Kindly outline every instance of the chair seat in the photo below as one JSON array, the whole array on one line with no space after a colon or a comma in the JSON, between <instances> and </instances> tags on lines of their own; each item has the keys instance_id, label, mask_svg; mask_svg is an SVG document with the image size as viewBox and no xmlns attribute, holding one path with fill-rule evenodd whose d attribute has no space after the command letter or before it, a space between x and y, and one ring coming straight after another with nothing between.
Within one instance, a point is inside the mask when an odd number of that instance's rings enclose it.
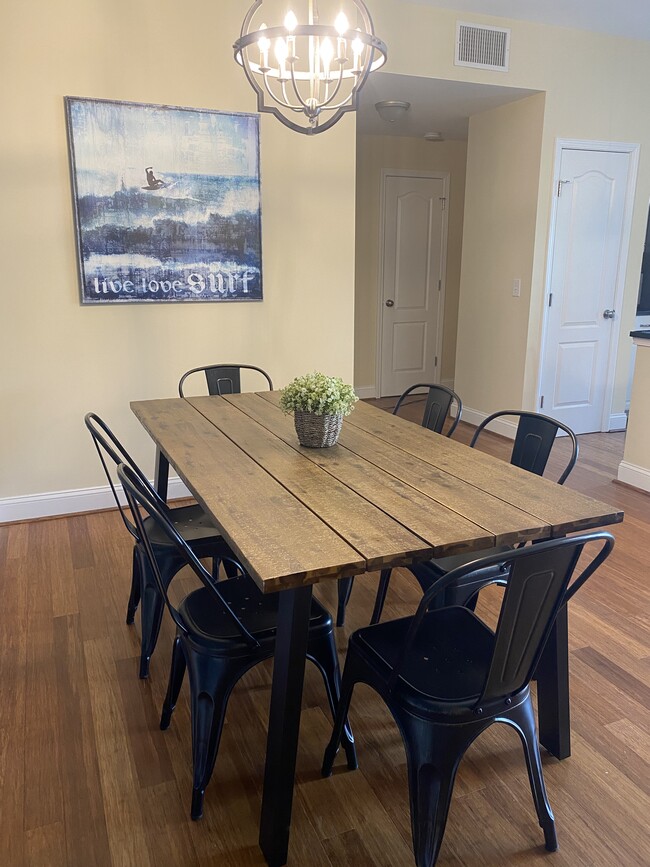
<instances>
[{"instance_id":1,"label":"chair seat","mask_svg":"<svg viewBox=\"0 0 650 867\"><path fill-rule=\"evenodd\" d=\"M243 641L241 634L209 588L203 587L185 597L178 610L192 642L217 655L222 652L232 657L236 645L241 645L241 652L250 653L251 647ZM261 643L274 643L277 624L279 593L262 594L248 577L220 581L218 585L221 594L244 626ZM325 633L332 629L332 618L328 611L312 598L309 628L311 637L321 631Z\"/></svg>"},{"instance_id":2,"label":"chair seat","mask_svg":"<svg viewBox=\"0 0 650 867\"><path fill-rule=\"evenodd\" d=\"M512 551L512 546L503 545L482 550L470 552L464 552L454 555L433 559L422 564L418 564L418 568L423 566L422 571L426 570L430 572L432 578L442 577L458 567L463 566L475 560L500 553L507 554ZM498 571L499 567L490 567L492 571Z\"/></svg>"},{"instance_id":3,"label":"chair seat","mask_svg":"<svg viewBox=\"0 0 650 867\"><path fill-rule=\"evenodd\" d=\"M169 509L174 525L183 538L191 544L192 542L220 538L219 532L201 506L195 504ZM145 527L152 544L168 546L171 544L169 538L150 516L146 516L145 521Z\"/></svg>"},{"instance_id":4,"label":"chair seat","mask_svg":"<svg viewBox=\"0 0 650 867\"><path fill-rule=\"evenodd\" d=\"M460 712L475 705L485 684L494 643L494 633L471 611L460 605L432 611L426 614L413 644L403 664L400 680L395 688L403 702L417 712L435 713L440 710L448 714L455 704ZM412 621L412 616L359 629L351 636L350 643L382 677L386 678L396 665Z\"/></svg>"}]
</instances>

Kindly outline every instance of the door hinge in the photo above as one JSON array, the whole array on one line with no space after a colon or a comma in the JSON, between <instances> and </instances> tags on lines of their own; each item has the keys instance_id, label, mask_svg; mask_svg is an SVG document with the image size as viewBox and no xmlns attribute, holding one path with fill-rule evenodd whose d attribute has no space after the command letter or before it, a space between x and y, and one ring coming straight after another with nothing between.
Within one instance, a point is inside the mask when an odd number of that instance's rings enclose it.
<instances>
[{"instance_id":1,"label":"door hinge","mask_svg":"<svg viewBox=\"0 0 650 867\"><path fill-rule=\"evenodd\" d=\"M438 365L438 358L436 355L434 358L434 367L437 367Z\"/></svg>"},{"instance_id":2,"label":"door hinge","mask_svg":"<svg viewBox=\"0 0 650 867\"><path fill-rule=\"evenodd\" d=\"M549 293L548 307L550 308L552 305L553 293Z\"/></svg>"},{"instance_id":3,"label":"door hinge","mask_svg":"<svg viewBox=\"0 0 650 867\"><path fill-rule=\"evenodd\" d=\"M570 180L558 180L557 191L557 196L560 197L562 192L562 186L571 182Z\"/></svg>"},{"instance_id":4,"label":"door hinge","mask_svg":"<svg viewBox=\"0 0 650 867\"><path fill-rule=\"evenodd\" d=\"M441 291L441 288L442 282L440 278L438 281L438 290Z\"/></svg>"},{"instance_id":5,"label":"door hinge","mask_svg":"<svg viewBox=\"0 0 650 867\"><path fill-rule=\"evenodd\" d=\"M544 404L544 396L542 395L540 399L540 409L543 408Z\"/></svg>"},{"instance_id":6,"label":"door hinge","mask_svg":"<svg viewBox=\"0 0 650 867\"><path fill-rule=\"evenodd\" d=\"M446 204L447 198L445 197L440 197L439 199L441 203L441 208L443 211L446 210Z\"/></svg>"}]
</instances>

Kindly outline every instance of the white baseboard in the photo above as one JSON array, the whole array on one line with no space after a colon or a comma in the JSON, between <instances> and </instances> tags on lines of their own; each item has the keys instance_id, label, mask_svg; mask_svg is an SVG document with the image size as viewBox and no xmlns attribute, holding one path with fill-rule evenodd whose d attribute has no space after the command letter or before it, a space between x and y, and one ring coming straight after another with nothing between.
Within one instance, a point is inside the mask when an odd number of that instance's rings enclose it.
<instances>
[{"instance_id":1,"label":"white baseboard","mask_svg":"<svg viewBox=\"0 0 650 867\"><path fill-rule=\"evenodd\" d=\"M359 399L372 399L377 397L377 393L376 388L373 384L369 386L355 386L355 392Z\"/></svg>"},{"instance_id":2,"label":"white baseboard","mask_svg":"<svg viewBox=\"0 0 650 867\"><path fill-rule=\"evenodd\" d=\"M650 492L650 470L646 468L623 461L619 465L617 477L619 481L639 489Z\"/></svg>"},{"instance_id":3,"label":"white baseboard","mask_svg":"<svg viewBox=\"0 0 650 867\"><path fill-rule=\"evenodd\" d=\"M608 431L621 431L626 429L627 425L627 413L617 413L610 415Z\"/></svg>"},{"instance_id":4,"label":"white baseboard","mask_svg":"<svg viewBox=\"0 0 650 867\"><path fill-rule=\"evenodd\" d=\"M115 502L110 487L106 486L37 494L0 499L0 524L24 521L42 518L62 516L68 514L96 511L115 507ZM179 477L169 477L168 496L169 500L192 496ZM125 502L123 495L118 488L122 502Z\"/></svg>"},{"instance_id":5,"label":"white baseboard","mask_svg":"<svg viewBox=\"0 0 650 867\"><path fill-rule=\"evenodd\" d=\"M377 390L375 385L368 385L366 386L355 386L355 392L359 399L370 399L377 398ZM454 379L449 379L447 380L441 380L441 384L453 390L454 384Z\"/></svg>"},{"instance_id":6,"label":"white baseboard","mask_svg":"<svg viewBox=\"0 0 650 867\"><path fill-rule=\"evenodd\" d=\"M516 422L502 419L496 419L489 427L490 431L506 437L510 439L514 439L516 434L517 426ZM462 421L466 422L472 425L477 426L485 420L491 414L475 410L467 406L463 406L462 417Z\"/></svg>"}]
</instances>

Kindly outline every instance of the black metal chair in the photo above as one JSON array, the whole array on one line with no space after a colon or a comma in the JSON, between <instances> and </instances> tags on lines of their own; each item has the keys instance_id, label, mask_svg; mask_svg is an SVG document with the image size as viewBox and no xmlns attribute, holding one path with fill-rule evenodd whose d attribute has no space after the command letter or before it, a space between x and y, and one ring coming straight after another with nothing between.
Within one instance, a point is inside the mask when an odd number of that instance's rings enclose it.
<instances>
[{"instance_id":1,"label":"black metal chair","mask_svg":"<svg viewBox=\"0 0 650 867\"><path fill-rule=\"evenodd\" d=\"M544 474L558 431L563 431L568 436L570 444L570 454L557 481L558 485L564 483L575 465L579 450L578 441L573 431L563 423L544 415L527 411L506 410L493 413L476 428L469 447L474 447L484 431L493 421L502 417L514 417L519 419L510 460L511 464L538 475ZM479 557L502 551L504 554L511 550L511 546L502 546L471 554L466 553L433 559L409 568L425 592L432 582L456 568ZM463 605L474 604L479 589L489 583L500 583L503 578L503 569L500 565L490 568L490 574L469 575L455 585L451 585L440 603L445 605L458 604ZM382 570L371 623L377 623L381 616L390 580L391 570Z\"/></svg>"},{"instance_id":2,"label":"black metal chair","mask_svg":"<svg viewBox=\"0 0 650 867\"><path fill-rule=\"evenodd\" d=\"M249 370L258 373L266 380L269 390L273 390L273 382L267 373L259 367L243 364L215 364L194 368L184 373L179 382L179 394L181 398L185 397L184 390L184 384L187 378L196 373L204 373L206 380L209 395L236 394L241 393L241 370Z\"/></svg>"},{"instance_id":3,"label":"black metal chair","mask_svg":"<svg viewBox=\"0 0 650 867\"><path fill-rule=\"evenodd\" d=\"M205 789L211 777L217 755L228 699L235 684L249 669L274 654L279 593L263 595L247 575L216 582L175 527L172 513L131 468L123 464L117 469L143 546L137 550L145 556L176 627L168 689L164 702L160 725L163 730L168 728L187 667L189 677L192 726L193 782L191 817L196 820L202 816ZM340 676L331 615L314 599L310 617L307 656L319 669L323 677L331 710L335 713L339 698ZM156 554L152 523L174 548L184 564L191 567L204 586L186 596L177 608L171 603ZM342 732L349 769L358 767L352 734L345 724ZM149 517L143 517L139 505Z\"/></svg>"},{"instance_id":4,"label":"black metal chair","mask_svg":"<svg viewBox=\"0 0 650 867\"><path fill-rule=\"evenodd\" d=\"M611 535L603 532L549 541L509 552L507 582L495 633L473 611L461 606L432 608L435 597L468 574L503 562L498 554L464 566L440 579L427 591L414 616L365 627L350 636L334 730L324 757L322 775L330 775L355 684L363 681L379 693L395 719L405 744L408 772L413 846L417 867L431 867L436 861L444 833L457 768L470 743L495 721L514 727L522 741L537 816L549 851L558 849L554 819L546 794L529 685L558 612L608 556L615 542ZM587 567L569 584L583 549L592 542L599 549Z\"/></svg>"},{"instance_id":5,"label":"black metal chair","mask_svg":"<svg viewBox=\"0 0 650 867\"><path fill-rule=\"evenodd\" d=\"M150 660L157 642L164 606L164 601L154 577L146 562L142 560L142 540L135 525L130 519L119 498L114 479L109 469L108 459L117 467L121 463L128 464L140 480L141 484L148 487L151 496L162 502L142 472L118 439L102 419L94 413L88 413L84 420L91 435L123 521L134 541L131 588L127 607L126 624L133 624L137 606L141 601L141 649L139 678L148 677ZM216 575L222 557L232 557L232 552L200 506L190 505L171 509L170 514L177 530L192 548L198 557L212 558ZM147 525L163 581L167 586L178 571L185 565L185 561L162 533L157 532L155 525L150 520Z\"/></svg>"},{"instance_id":6,"label":"black metal chair","mask_svg":"<svg viewBox=\"0 0 650 867\"><path fill-rule=\"evenodd\" d=\"M397 401L392 413L397 414L407 398L412 396L416 399L409 402L424 402L421 425L428 429L441 434L446 420L454 402L456 406L456 414L445 436L450 437L455 430L462 414L462 402L459 396L453 390L439 384L415 384L404 391ZM351 594L354 582L354 576L338 580L338 599L336 625L339 627L344 625L346 608ZM418 389L428 389L426 393L417 392Z\"/></svg>"},{"instance_id":7,"label":"black metal chair","mask_svg":"<svg viewBox=\"0 0 650 867\"><path fill-rule=\"evenodd\" d=\"M409 397L416 399L405 404L424 400L423 414L421 423L423 427L438 433L443 433L444 424L450 413L452 405L456 405L456 413L445 436L450 437L455 430L462 415L462 401L456 392L445 386L437 384L417 384L407 388L398 399L392 413L399 414L399 410ZM418 389L428 389L426 393L417 392Z\"/></svg>"}]
</instances>

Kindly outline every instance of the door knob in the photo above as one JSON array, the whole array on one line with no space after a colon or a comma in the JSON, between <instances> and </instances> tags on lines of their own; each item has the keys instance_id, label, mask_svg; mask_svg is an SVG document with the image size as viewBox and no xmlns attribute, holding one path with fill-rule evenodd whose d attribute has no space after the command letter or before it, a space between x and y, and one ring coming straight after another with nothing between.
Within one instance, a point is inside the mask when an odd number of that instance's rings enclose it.
<instances>
[{"instance_id":1,"label":"door knob","mask_svg":"<svg viewBox=\"0 0 650 867\"><path fill-rule=\"evenodd\" d=\"M385 301L385 305L388 307L393 307L394 305L394 300L390 299L388 299Z\"/></svg>"},{"instance_id":2,"label":"door knob","mask_svg":"<svg viewBox=\"0 0 650 867\"><path fill-rule=\"evenodd\" d=\"M603 312L603 318L608 319L613 319L615 315L615 310L613 309L605 309Z\"/></svg>"}]
</instances>

